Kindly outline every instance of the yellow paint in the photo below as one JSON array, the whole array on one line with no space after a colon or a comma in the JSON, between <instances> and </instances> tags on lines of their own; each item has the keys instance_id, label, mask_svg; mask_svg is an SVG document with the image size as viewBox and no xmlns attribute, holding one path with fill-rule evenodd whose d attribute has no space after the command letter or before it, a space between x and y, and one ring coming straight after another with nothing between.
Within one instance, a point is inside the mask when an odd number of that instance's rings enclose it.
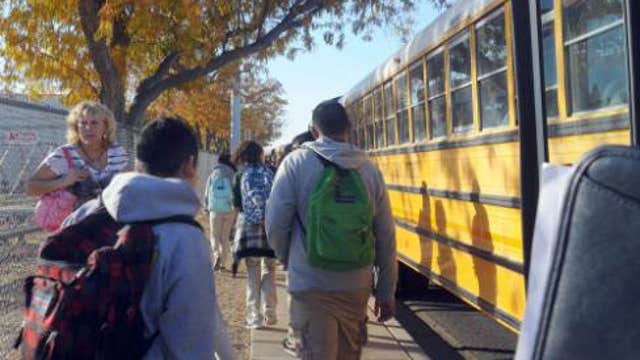
<instances>
[{"instance_id":1,"label":"yellow paint","mask_svg":"<svg viewBox=\"0 0 640 360\"><path fill-rule=\"evenodd\" d=\"M379 166L387 184L417 187L424 187L432 189L512 197L519 197L520 192L519 171L519 143L507 143L464 148L440 150L419 153L399 154L379 156L374 157L373 161Z\"/></svg>"},{"instance_id":2,"label":"yellow paint","mask_svg":"<svg viewBox=\"0 0 640 360\"><path fill-rule=\"evenodd\" d=\"M410 67L407 67L404 73L406 80L405 84L407 97L407 103L405 104L407 113L408 125L409 130L408 143L412 143L414 138L413 127L413 121L412 106L413 106L411 98L412 98L410 83L411 83L410 73L409 71Z\"/></svg>"},{"instance_id":3,"label":"yellow paint","mask_svg":"<svg viewBox=\"0 0 640 360\"><path fill-rule=\"evenodd\" d=\"M473 126L473 133L478 133L480 130L480 111L478 83L477 57L476 42L476 34L474 25L470 25L469 29L470 39L471 65L471 82L472 86Z\"/></svg>"},{"instance_id":4,"label":"yellow paint","mask_svg":"<svg viewBox=\"0 0 640 360\"><path fill-rule=\"evenodd\" d=\"M566 89L565 62L564 50L563 23L562 19L563 11L563 7L562 0L554 0L554 27L556 63L556 69L558 90L557 88L558 121L565 121L568 115Z\"/></svg>"},{"instance_id":5,"label":"yellow paint","mask_svg":"<svg viewBox=\"0 0 640 360\"><path fill-rule=\"evenodd\" d=\"M596 147L607 144L630 145L630 130L620 130L609 132L571 136L556 138L550 138L548 142L549 161L554 164L574 164L585 154Z\"/></svg>"},{"instance_id":6,"label":"yellow paint","mask_svg":"<svg viewBox=\"0 0 640 360\"><path fill-rule=\"evenodd\" d=\"M397 102L396 104L397 94L396 83L395 79L391 78L394 79L391 81L392 85L392 87L393 99L391 103L394 111L393 112L394 120L395 124L394 129L395 134L394 139L395 139L394 144L399 144L399 124L397 114Z\"/></svg>"},{"instance_id":7,"label":"yellow paint","mask_svg":"<svg viewBox=\"0 0 640 360\"><path fill-rule=\"evenodd\" d=\"M424 85L424 96L425 118L426 126L425 137L425 141L431 139L431 130L429 125L431 121L429 108L430 106L429 102L428 79L428 60L425 55L423 62L423 78L425 82Z\"/></svg>"},{"instance_id":8,"label":"yellow paint","mask_svg":"<svg viewBox=\"0 0 640 360\"><path fill-rule=\"evenodd\" d=\"M525 308L525 287L523 275L474 256L466 252L452 248L443 244L400 228L396 226L396 234L399 252L413 261L426 267L436 274L446 278L473 295L480 298L516 319L522 322Z\"/></svg>"},{"instance_id":9,"label":"yellow paint","mask_svg":"<svg viewBox=\"0 0 640 360\"><path fill-rule=\"evenodd\" d=\"M446 130L446 137L450 138L452 134L452 117L451 113L452 105L452 98L450 92L450 76L449 71L450 67L449 60L450 59L449 44L445 44L444 49L444 54L443 58L444 62L444 70L445 92L445 108Z\"/></svg>"},{"instance_id":10,"label":"yellow paint","mask_svg":"<svg viewBox=\"0 0 640 360\"><path fill-rule=\"evenodd\" d=\"M516 127L515 89L515 72L513 48L514 48L513 41L512 9L510 0L505 4L505 29L507 52L507 85L509 104L509 123L510 127Z\"/></svg>"},{"instance_id":11,"label":"yellow paint","mask_svg":"<svg viewBox=\"0 0 640 360\"><path fill-rule=\"evenodd\" d=\"M429 231L474 247L518 263L523 263L523 255L521 235L521 213L520 209L509 208L472 202L390 190L389 192L394 218Z\"/></svg>"},{"instance_id":12,"label":"yellow paint","mask_svg":"<svg viewBox=\"0 0 640 360\"><path fill-rule=\"evenodd\" d=\"M418 59L426 56L432 51L437 49L454 37L458 35L458 33L467 28L472 24L478 21L504 4L506 0L496 0L490 4L483 10L474 16L464 19L455 27L446 32L441 38L442 40L433 45L426 48L412 59L408 59L407 64L396 72L391 74L388 79L383 80L383 83L395 77L400 73L406 70ZM371 93L375 90L375 87L362 95L362 98Z\"/></svg>"},{"instance_id":13,"label":"yellow paint","mask_svg":"<svg viewBox=\"0 0 640 360\"><path fill-rule=\"evenodd\" d=\"M387 138L386 133L387 135L386 122L387 111L386 106L386 97L385 93L384 88L385 83L384 82L379 86L382 92L382 117L381 122L382 120L383 134L383 142L385 147L390 145L387 142Z\"/></svg>"}]
</instances>

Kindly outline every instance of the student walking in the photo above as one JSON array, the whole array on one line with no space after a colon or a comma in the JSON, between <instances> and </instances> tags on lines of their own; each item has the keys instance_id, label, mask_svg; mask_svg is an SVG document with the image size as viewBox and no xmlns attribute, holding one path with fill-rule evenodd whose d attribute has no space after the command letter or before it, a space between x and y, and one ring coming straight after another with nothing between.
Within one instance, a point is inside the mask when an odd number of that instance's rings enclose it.
<instances>
[{"instance_id":1,"label":"student walking","mask_svg":"<svg viewBox=\"0 0 640 360\"><path fill-rule=\"evenodd\" d=\"M233 161L241 167L234 179L234 204L238 211L233 248L234 258L234 275L240 259L245 259L248 276L246 297L247 307L246 327L253 328L277 324L276 311L277 299L275 277L276 260L274 252L268 244L264 224L266 203L270 193L273 180L273 172L264 164L263 155L263 148L257 143L253 141L248 141L240 145Z\"/></svg>"},{"instance_id":2,"label":"student walking","mask_svg":"<svg viewBox=\"0 0 640 360\"><path fill-rule=\"evenodd\" d=\"M116 329L141 323L142 334L135 334L145 339L143 359L233 359L232 351L218 305L209 245L201 229L193 224L193 218L199 210L200 202L196 193L198 145L195 135L185 123L177 119L165 118L150 122L142 131L136 149L136 172L124 173L115 176L100 198L89 201L70 216L69 225L61 234L72 233L69 239L61 244L64 249L77 243L84 250L92 244L101 244L89 257L88 266L107 250L111 255L105 261L112 261L127 246L134 250L134 257L125 258L123 263L115 267L101 267L92 271L106 272L107 286L100 279L95 287L101 291L95 302L110 306L124 303L139 296L139 303L134 303L123 313L109 312L109 319L99 319L90 323L109 324L112 318L126 320L126 324L112 324ZM91 339L102 352L80 358L104 357L104 351L126 353L118 358L130 358L132 350L121 344L132 341L128 337L117 339L121 343L110 344L98 337L104 331L101 327ZM125 245L110 238L115 234L113 220L122 226L132 224L129 229L139 229L140 224L151 224L152 234L129 230L129 242L137 246ZM88 342L63 340L64 331L76 331L78 336L87 336L92 328L72 327L60 331L55 341L75 345L74 352L64 354L73 358L80 351L87 352ZM112 286L128 282L130 286L125 288L125 298L119 298L113 292ZM151 237L151 254L136 254L150 241ZM78 255L71 251L58 252L57 260L64 260L59 257ZM140 259L152 259L134 266L130 263ZM77 310L89 309L93 303L73 308ZM81 241L88 233L95 236ZM94 311L88 314L92 317L100 312ZM98 231L102 225L107 231ZM61 316L74 316L67 312ZM143 283L139 280L148 276ZM136 239L135 234L143 236Z\"/></svg>"},{"instance_id":3,"label":"student walking","mask_svg":"<svg viewBox=\"0 0 640 360\"><path fill-rule=\"evenodd\" d=\"M207 181L204 197L204 205L205 211L209 213L210 233L210 239L212 247L213 255L214 270L225 269L230 269L228 262L230 254L230 238L233 222L235 218L235 212L233 208L233 190L232 186L233 178L236 169L228 153L221 153L217 163Z\"/></svg>"},{"instance_id":4,"label":"student walking","mask_svg":"<svg viewBox=\"0 0 640 360\"><path fill-rule=\"evenodd\" d=\"M320 103L313 111L312 120L313 132L320 137L315 141L306 143L286 157L278 170L267 206L266 227L269 242L280 261L287 265L289 276L288 290L292 298L290 311L291 323L295 337L301 342L296 350L302 358L316 360L359 359L366 340L366 306L373 285L375 286L375 307L378 320L385 321L394 315L395 303L394 297L397 273L394 226L385 184L380 173L369 160L364 152L347 143L350 125L344 107L334 100ZM372 271L376 272L377 284L372 284Z\"/></svg>"}]
</instances>

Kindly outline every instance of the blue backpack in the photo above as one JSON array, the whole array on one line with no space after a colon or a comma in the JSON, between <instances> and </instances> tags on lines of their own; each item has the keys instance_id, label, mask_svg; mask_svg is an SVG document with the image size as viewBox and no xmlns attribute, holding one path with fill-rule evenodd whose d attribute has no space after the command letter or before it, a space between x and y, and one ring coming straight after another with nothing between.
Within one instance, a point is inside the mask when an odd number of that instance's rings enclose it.
<instances>
[{"instance_id":1,"label":"blue backpack","mask_svg":"<svg viewBox=\"0 0 640 360\"><path fill-rule=\"evenodd\" d=\"M232 206L233 192L231 183L228 177L220 176L210 178L208 197L208 210L212 212L221 213L228 213L232 211Z\"/></svg>"},{"instance_id":2,"label":"blue backpack","mask_svg":"<svg viewBox=\"0 0 640 360\"><path fill-rule=\"evenodd\" d=\"M243 213L246 221L251 224L264 224L266 203L270 193L273 180L273 172L265 166L259 166L249 166L243 173L241 177L241 183L242 203Z\"/></svg>"}]
</instances>

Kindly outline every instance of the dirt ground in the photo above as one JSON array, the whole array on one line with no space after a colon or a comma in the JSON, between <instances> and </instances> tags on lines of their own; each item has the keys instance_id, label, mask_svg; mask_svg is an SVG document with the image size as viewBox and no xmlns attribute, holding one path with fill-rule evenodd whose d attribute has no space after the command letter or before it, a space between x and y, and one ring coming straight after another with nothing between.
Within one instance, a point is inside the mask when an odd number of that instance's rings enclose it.
<instances>
[{"instance_id":1,"label":"dirt ground","mask_svg":"<svg viewBox=\"0 0 640 360\"><path fill-rule=\"evenodd\" d=\"M245 297L246 275L242 268L236 278L233 279L230 272L216 272L216 282L218 297L218 302L222 313L227 325L228 334L238 360L249 360L250 356L250 330L245 329Z\"/></svg>"},{"instance_id":2,"label":"dirt ground","mask_svg":"<svg viewBox=\"0 0 640 360\"><path fill-rule=\"evenodd\" d=\"M23 301L22 288L22 282L25 277L33 273L35 269L35 258L38 246L43 239L45 235L41 233L36 233L19 242L17 240L0 242L0 359L19 359L18 353L12 350L11 345L17 336L22 318L21 314ZM248 360L250 356L250 330L244 328L246 274L245 269L241 266L237 277L233 279L229 271L216 272L216 281L218 301L222 313L227 325L228 334L238 360ZM198 219L205 227L205 234L208 234L208 223L202 216Z\"/></svg>"},{"instance_id":3,"label":"dirt ground","mask_svg":"<svg viewBox=\"0 0 640 360\"><path fill-rule=\"evenodd\" d=\"M219 306L227 326L227 331L237 360L250 360L250 330L245 328L245 318L246 304L245 300L246 280L246 272L243 266L239 266L237 277L233 278L231 272L227 270L219 271L215 273L216 288ZM202 214L198 217L198 221L203 225L206 237L209 238L209 222L207 216Z\"/></svg>"}]
</instances>

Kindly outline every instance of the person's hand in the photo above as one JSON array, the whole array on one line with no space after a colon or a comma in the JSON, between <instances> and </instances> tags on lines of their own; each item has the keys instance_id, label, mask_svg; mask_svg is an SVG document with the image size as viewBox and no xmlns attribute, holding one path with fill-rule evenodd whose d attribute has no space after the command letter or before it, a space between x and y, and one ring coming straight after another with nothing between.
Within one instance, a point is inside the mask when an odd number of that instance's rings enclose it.
<instances>
[{"instance_id":1,"label":"person's hand","mask_svg":"<svg viewBox=\"0 0 640 360\"><path fill-rule=\"evenodd\" d=\"M378 322L384 322L390 319L395 316L395 298L391 298L390 300L383 302L377 299L375 300L374 313Z\"/></svg>"},{"instance_id":2,"label":"person's hand","mask_svg":"<svg viewBox=\"0 0 640 360\"><path fill-rule=\"evenodd\" d=\"M65 183L69 186L71 186L78 182L86 180L90 175L90 173L86 170L85 170L73 168L65 175Z\"/></svg>"}]
</instances>

